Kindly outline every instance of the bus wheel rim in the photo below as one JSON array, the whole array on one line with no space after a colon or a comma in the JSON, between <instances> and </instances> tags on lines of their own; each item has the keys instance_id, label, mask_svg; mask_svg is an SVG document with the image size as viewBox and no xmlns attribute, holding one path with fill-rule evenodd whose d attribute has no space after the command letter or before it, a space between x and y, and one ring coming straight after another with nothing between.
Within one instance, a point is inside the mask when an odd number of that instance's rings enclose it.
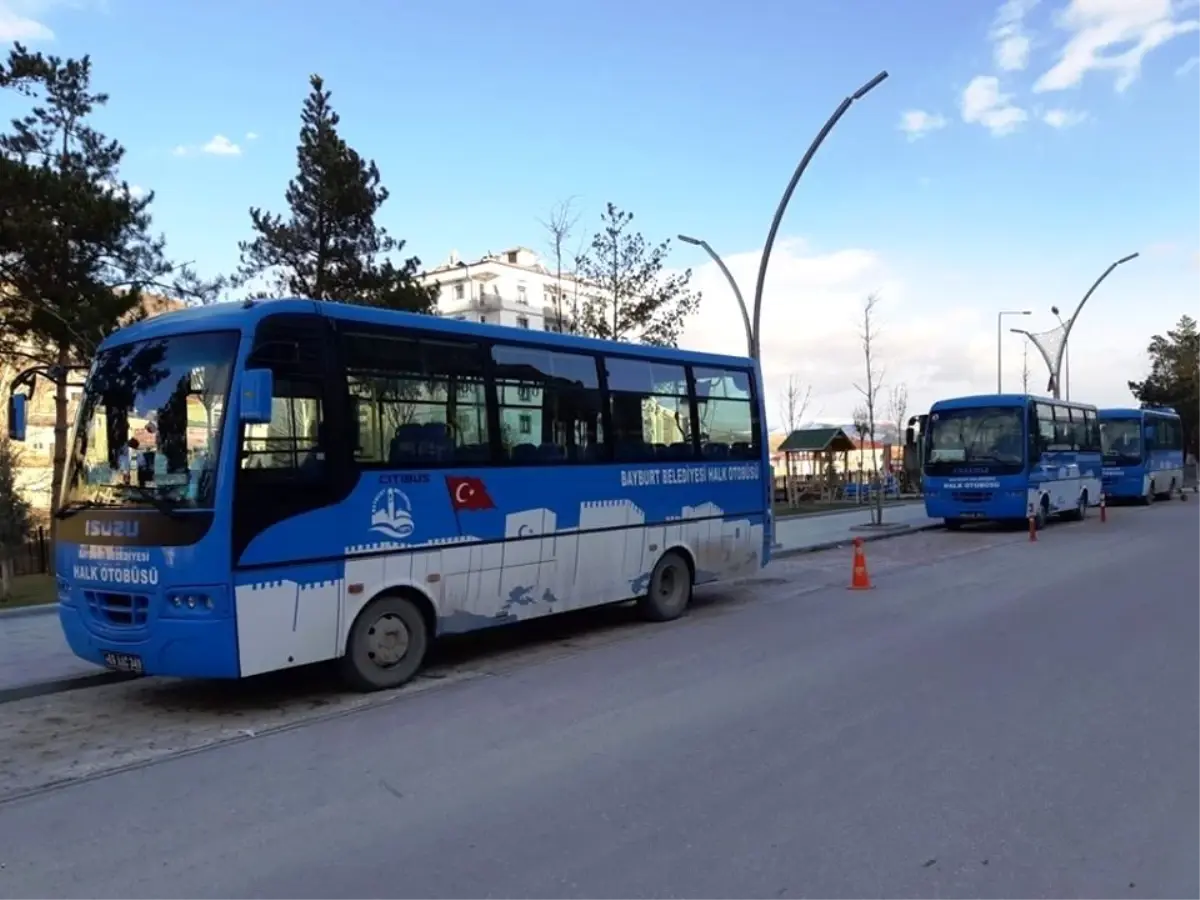
<instances>
[{"instance_id":1,"label":"bus wheel rim","mask_svg":"<svg viewBox=\"0 0 1200 900\"><path fill-rule=\"evenodd\" d=\"M381 616L367 629L364 642L364 649L367 657L376 665L382 668L389 668L399 663L406 655L411 640L407 626L400 617L389 613Z\"/></svg>"}]
</instances>

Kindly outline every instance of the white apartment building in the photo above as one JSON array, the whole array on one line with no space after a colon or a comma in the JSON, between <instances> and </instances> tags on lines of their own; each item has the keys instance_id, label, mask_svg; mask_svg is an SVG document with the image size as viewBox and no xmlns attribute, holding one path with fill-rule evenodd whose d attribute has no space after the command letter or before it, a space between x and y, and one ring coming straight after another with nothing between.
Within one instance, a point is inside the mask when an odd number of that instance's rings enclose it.
<instances>
[{"instance_id":1,"label":"white apartment building","mask_svg":"<svg viewBox=\"0 0 1200 900\"><path fill-rule=\"evenodd\" d=\"M582 299L578 282L565 271L561 281L562 294L561 321L555 300L559 285L555 272L532 250L518 246L499 253L488 253L472 262L463 259L453 250L448 259L419 277L422 284L439 286L437 305L439 315L462 320L540 330L569 330L571 312Z\"/></svg>"}]
</instances>

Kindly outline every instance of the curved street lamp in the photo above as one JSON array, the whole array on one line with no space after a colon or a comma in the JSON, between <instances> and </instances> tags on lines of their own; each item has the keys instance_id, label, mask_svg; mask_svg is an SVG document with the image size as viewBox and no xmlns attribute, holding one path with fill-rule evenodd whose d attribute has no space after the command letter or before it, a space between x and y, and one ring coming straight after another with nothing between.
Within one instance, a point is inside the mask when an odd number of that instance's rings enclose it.
<instances>
[{"instance_id":1,"label":"curved street lamp","mask_svg":"<svg viewBox=\"0 0 1200 900\"><path fill-rule=\"evenodd\" d=\"M758 358L760 354L760 331L762 298L768 261L786 208L797 185L817 150L833 128L853 103L860 99L889 77L885 69L878 74L852 94L844 99L816 136L801 160L785 190L774 216L763 250L754 293L752 325L752 356Z\"/></svg>"},{"instance_id":2,"label":"curved street lamp","mask_svg":"<svg viewBox=\"0 0 1200 900\"><path fill-rule=\"evenodd\" d=\"M685 235L679 233L678 238L681 242L701 247L717 265L732 289L740 309L744 325L747 341L748 355L755 356L756 343L745 301L737 282L728 268L721 258L706 241Z\"/></svg>"},{"instance_id":3,"label":"curved street lamp","mask_svg":"<svg viewBox=\"0 0 1200 900\"><path fill-rule=\"evenodd\" d=\"M1139 257L1140 252L1134 252L1111 263L1108 267L1096 280L1082 298L1069 320L1063 323L1064 330L1063 340L1054 363L1053 371L1057 387L1057 374L1067 351L1068 343L1072 329L1085 304L1103 281L1118 267ZM1070 399L1069 380L1069 361L1066 376L1066 399ZM1052 308L1053 314L1062 322L1057 306Z\"/></svg>"}]
</instances>

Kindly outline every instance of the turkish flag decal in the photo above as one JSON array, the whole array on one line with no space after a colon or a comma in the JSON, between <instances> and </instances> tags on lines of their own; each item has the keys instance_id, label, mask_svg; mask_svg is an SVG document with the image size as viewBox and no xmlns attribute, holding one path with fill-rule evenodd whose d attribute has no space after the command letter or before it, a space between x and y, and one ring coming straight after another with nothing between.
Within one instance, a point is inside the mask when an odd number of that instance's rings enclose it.
<instances>
[{"instance_id":1,"label":"turkish flag decal","mask_svg":"<svg viewBox=\"0 0 1200 900\"><path fill-rule=\"evenodd\" d=\"M495 509L495 505L482 480L476 477L446 476L446 483L453 509L456 513L460 511L475 511Z\"/></svg>"}]
</instances>

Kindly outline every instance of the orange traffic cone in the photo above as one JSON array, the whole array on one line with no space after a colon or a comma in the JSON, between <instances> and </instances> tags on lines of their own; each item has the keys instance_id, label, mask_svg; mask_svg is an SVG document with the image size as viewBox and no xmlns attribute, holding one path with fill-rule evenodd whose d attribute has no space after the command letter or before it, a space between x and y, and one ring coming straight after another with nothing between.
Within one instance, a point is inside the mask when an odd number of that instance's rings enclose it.
<instances>
[{"instance_id":1,"label":"orange traffic cone","mask_svg":"<svg viewBox=\"0 0 1200 900\"><path fill-rule=\"evenodd\" d=\"M852 577L849 590L867 590L873 588L868 571L862 538L857 536L854 540L854 551L852 569Z\"/></svg>"}]
</instances>

